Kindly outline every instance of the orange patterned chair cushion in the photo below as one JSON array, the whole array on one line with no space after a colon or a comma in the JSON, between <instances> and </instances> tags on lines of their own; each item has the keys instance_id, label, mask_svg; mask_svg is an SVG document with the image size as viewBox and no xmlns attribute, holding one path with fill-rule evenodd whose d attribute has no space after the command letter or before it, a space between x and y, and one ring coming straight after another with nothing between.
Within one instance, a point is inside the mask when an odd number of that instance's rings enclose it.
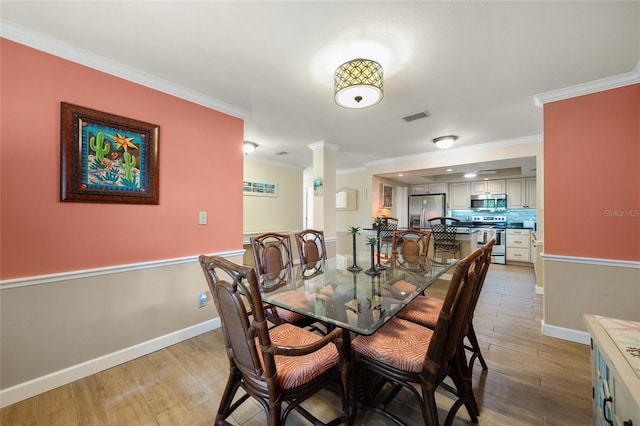
<instances>
[{"instance_id":1,"label":"orange patterned chair cushion","mask_svg":"<svg viewBox=\"0 0 640 426\"><path fill-rule=\"evenodd\" d=\"M358 336L352 342L352 348L356 352L377 361L391 366L397 369L413 373L418 373L422 370L426 353L434 331L417 324L394 317L371 336Z\"/></svg>"},{"instance_id":2,"label":"orange patterned chair cushion","mask_svg":"<svg viewBox=\"0 0 640 426\"><path fill-rule=\"evenodd\" d=\"M277 309L278 316L283 322L288 323L293 323L304 320L307 317L301 314L297 313L284 309Z\"/></svg>"},{"instance_id":3,"label":"orange patterned chair cushion","mask_svg":"<svg viewBox=\"0 0 640 426\"><path fill-rule=\"evenodd\" d=\"M279 293L278 298L290 306L294 306L299 309L310 312L314 307L312 305L313 301L305 297L301 297L301 293L297 291L291 290ZM283 322L294 323L308 318L302 314L301 314L284 309L277 309L278 316Z\"/></svg>"},{"instance_id":4,"label":"orange patterned chair cushion","mask_svg":"<svg viewBox=\"0 0 640 426\"><path fill-rule=\"evenodd\" d=\"M399 280L393 284L393 288L396 290L401 292L407 294L413 293L417 288L417 286L411 283L404 280Z\"/></svg>"},{"instance_id":5,"label":"orange patterned chair cushion","mask_svg":"<svg viewBox=\"0 0 640 426\"><path fill-rule=\"evenodd\" d=\"M431 329L435 329L444 301L442 299L423 296L418 296L397 314L397 317L422 325Z\"/></svg>"},{"instance_id":6,"label":"orange patterned chair cushion","mask_svg":"<svg viewBox=\"0 0 640 426\"><path fill-rule=\"evenodd\" d=\"M313 353L301 356L290 356L276 355L275 360L278 377L280 381L280 386L284 389L291 389L304 384L312 380L336 365L340 362L340 357L337 349L334 344L329 344ZM284 346L303 346L314 342L322 338L321 336L299 327L289 324L283 324L269 330L270 338L273 344ZM259 355L262 363L264 362L262 358L262 354L259 350ZM259 348L259 343L256 338L256 344Z\"/></svg>"}]
</instances>

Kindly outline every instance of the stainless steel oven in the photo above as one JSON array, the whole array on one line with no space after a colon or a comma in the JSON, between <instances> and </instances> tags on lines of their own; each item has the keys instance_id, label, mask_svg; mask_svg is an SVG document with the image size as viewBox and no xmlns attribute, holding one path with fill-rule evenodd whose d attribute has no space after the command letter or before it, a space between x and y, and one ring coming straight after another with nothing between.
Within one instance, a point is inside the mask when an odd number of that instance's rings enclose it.
<instances>
[{"instance_id":1,"label":"stainless steel oven","mask_svg":"<svg viewBox=\"0 0 640 426\"><path fill-rule=\"evenodd\" d=\"M477 247L480 247L485 244L493 238L495 238L496 242L493 247L491 259L491 263L502 264L506 264L506 216L486 216L474 216L473 219L474 228L478 228L477 237Z\"/></svg>"},{"instance_id":2,"label":"stainless steel oven","mask_svg":"<svg viewBox=\"0 0 640 426\"><path fill-rule=\"evenodd\" d=\"M502 264L506 264L506 230L498 228L491 228L480 228L477 234L477 247L481 247L493 238L495 238L496 242L493 247L491 259L491 263Z\"/></svg>"}]
</instances>

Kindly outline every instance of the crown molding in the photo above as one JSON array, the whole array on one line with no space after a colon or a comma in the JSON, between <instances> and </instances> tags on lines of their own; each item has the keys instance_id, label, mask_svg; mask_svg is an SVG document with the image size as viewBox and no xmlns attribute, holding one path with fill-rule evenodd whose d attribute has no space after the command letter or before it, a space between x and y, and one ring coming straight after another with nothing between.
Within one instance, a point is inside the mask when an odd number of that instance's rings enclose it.
<instances>
[{"instance_id":1,"label":"crown molding","mask_svg":"<svg viewBox=\"0 0 640 426\"><path fill-rule=\"evenodd\" d=\"M572 86L542 93L534 96L534 104L539 107L543 107L544 104L571 98L613 89L633 84L640 83L640 61L631 72L626 73Z\"/></svg>"},{"instance_id":2,"label":"crown molding","mask_svg":"<svg viewBox=\"0 0 640 426\"><path fill-rule=\"evenodd\" d=\"M250 112L210 97L205 96L200 93L134 68L130 67L104 57L79 48L55 38L33 31L9 21L0 20L0 35L4 38L70 61L141 85L215 110L244 120L250 116Z\"/></svg>"},{"instance_id":3,"label":"crown molding","mask_svg":"<svg viewBox=\"0 0 640 426\"><path fill-rule=\"evenodd\" d=\"M337 145L328 143L323 141L313 143L309 144L308 145L309 148L314 151L322 149L327 149L335 152L340 151L341 147Z\"/></svg>"}]
</instances>

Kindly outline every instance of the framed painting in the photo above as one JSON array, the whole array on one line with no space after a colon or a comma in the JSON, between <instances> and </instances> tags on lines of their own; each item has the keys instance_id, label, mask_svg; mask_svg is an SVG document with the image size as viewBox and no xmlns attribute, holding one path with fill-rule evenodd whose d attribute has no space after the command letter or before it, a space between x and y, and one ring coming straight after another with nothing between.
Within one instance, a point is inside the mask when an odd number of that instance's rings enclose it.
<instances>
[{"instance_id":1,"label":"framed painting","mask_svg":"<svg viewBox=\"0 0 640 426\"><path fill-rule=\"evenodd\" d=\"M246 195L277 197L277 184L269 183L248 181L244 181L243 188L243 194Z\"/></svg>"},{"instance_id":2,"label":"framed painting","mask_svg":"<svg viewBox=\"0 0 640 426\"><path fill-rule=\"evenodd\" d=\"M393 187L391 186L386 185L382 184L382 190L383 208L392 208L393 206Z\"/></svg>"},{"instance_id":3,"label":"framed painting","mask_svg":"<svg viewBox=\"0 0 640 426\"><path fill-rule=\"evenodd\" d=\"M133 119L61 102L61 201L111 203L148 204L159 205L159 126Z\"/></svg>"}]
</instances>

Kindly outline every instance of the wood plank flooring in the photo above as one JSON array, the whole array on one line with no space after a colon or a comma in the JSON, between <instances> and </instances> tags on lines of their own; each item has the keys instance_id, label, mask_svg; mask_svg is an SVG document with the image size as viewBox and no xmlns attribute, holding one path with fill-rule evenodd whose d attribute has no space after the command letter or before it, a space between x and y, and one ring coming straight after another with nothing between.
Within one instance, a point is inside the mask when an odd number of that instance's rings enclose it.
<instances>
[{"instance_id":1,"label":"wood plank flooring","mask_svg":"<svg viewBox=\"0 0 640 426\"><path fill-rule=\"evenodd\" d=\"M489 370L483 373L478 361L474 368L474 390L481 410L479 425L592 425L589 347L541 335L542 297L535 294L535 280L532 267L491 265L475 314L474 324ZM228 367L221 328L180 343L4 408L0 413L0 426L91 425L212 425L226 380ZM333 389L326 389L307 401L305 406L325 421L338 416L339 398ZM256 401L248 400L233 415L229 422L236 425L249 426L266 424L266 418ZM423 424L410 393L403 391L394 403L394 410L409 424ZM387 419L370 412L358 413L356 423L360 425L391 425ZM437 395L442 423L451 401L445 391ZM463 407L458 413L454 425L472 425ZM309 423L294 413L288 420L288 425L304 425ZM439 282L429 290L434 295L444 295L445 283Z\"/></svg>"}]
</instances>

